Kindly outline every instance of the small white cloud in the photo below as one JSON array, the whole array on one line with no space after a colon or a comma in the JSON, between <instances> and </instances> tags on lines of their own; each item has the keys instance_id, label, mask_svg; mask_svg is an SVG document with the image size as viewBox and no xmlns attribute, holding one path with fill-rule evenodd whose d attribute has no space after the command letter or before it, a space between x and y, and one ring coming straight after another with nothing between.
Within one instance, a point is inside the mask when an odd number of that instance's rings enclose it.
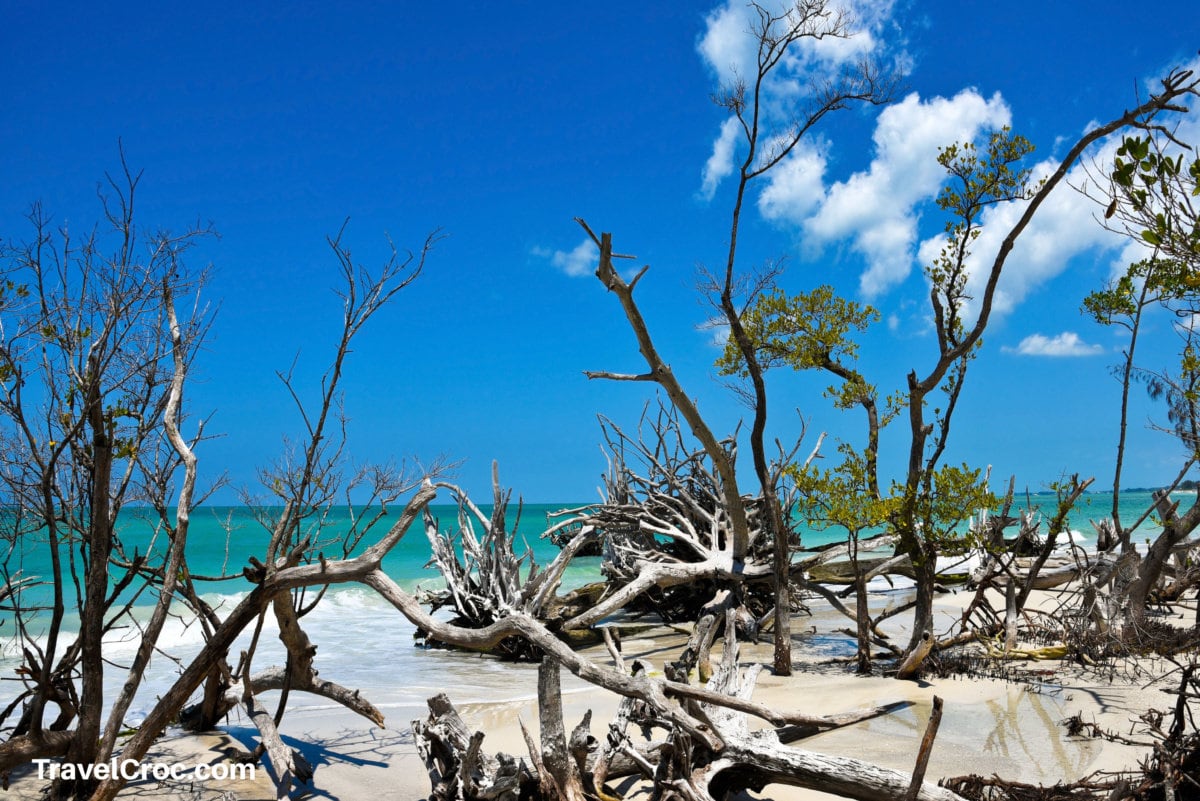
<instances>
[{"instance_id":1,"label":"small white cloud","mask_svg":"<svg viewBox=\"0 0 1200 801\"><path fill-rule=\"evenodd\" d=\"M704 167L702 175L702 184L699 194L705 201L711 201L720 182L732 173L734 166L733 162L735 147L741 128L736 118L731 117L722 124L720 133L714 142L712 152Z\"/></svg>"},{"instance_id":2,"label":"small white cloud","mask_svg":"<svg viewBox=\"0 0 1200 801\"><path fill-rule=\"evenodd\" d=\"M844 14L849 21L853 35L846 37L805 38L798 43L799 47L792 51L785 60L789 71L800 76L822 72L830 69L854 64L866 58L880 58L891 48L898 68L909 58L906 52L895 48L901 38L898 26L893 24L894 2L890 0L843 0L829 3L828 10L833 14Z\"/></svg>"},{"instance_id":3,"label":"small white cloud","mask_svg":"<svg viewBox=\"0 0 1200 801\"><path fill-rule=\"evenodd\" d=\"M727 321L722 317L713 317L696 327L702 331L708 331L709 340L709 344L715 348L723 350L727 343L731 332Z\"/></svg>"},{"instance_id":4,"label":"small white cloud","mask_svg":"<svg viewBox=\"0 0 1200 801\"><path fill-rule=\"evenodd\" d=\"M1106 352L1102 345L1088 345L1080 339L1079 335L1073 332L1064 332L1050 338L1041 334L1033 334L1024 338L1016 348L1006 347L1001 348L1004 352L1035 356L1066 357L1080 357L1097 355Z\"/></svg>"},{"instance_id":5,"label":"small white cloud","mask_svg":"<svg viewBox=\"0 0 1200 801\"><path fill-rule=\"evenodd\" d=\"M791 49L774 77L784 83L807 78L823 69L856 62L886 49L882 33L898 34L893 19L895 3L891 0L841 0L828 3L826 20L831 20L841 15L850 23L851 36L804 37ZM751 80L757 68L757 46L752 32L760 23L756 7L741 0L727 0L707 15L705 31L697 43L697 49L723 85L739 78ZM793 3L767 1L763 7L772 14L783 14Z\"/></svg>"},{"instance_id":6,"label":"small white cloud","mask_svg":"<svg viewBox=\"0 0 1200 801\"><path fill-rule=\"evenodd\" d=\"M598 257L598 250L590 238L584 240L571 251L553 250L536 246L532 251L535 256L549 260L552 265L570 277L582 277L594 274Z\"/></svg>"}]
</instances>

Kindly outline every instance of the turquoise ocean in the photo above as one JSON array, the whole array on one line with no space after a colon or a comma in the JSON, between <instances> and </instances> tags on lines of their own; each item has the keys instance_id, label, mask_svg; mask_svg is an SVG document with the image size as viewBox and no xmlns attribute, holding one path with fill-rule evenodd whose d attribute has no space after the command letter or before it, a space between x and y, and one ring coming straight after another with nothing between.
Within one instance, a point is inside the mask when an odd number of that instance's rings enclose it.
<instances>
[{"instance_id":1,"label":"turquoise ocean","mask_svg":"<svg viewBox=\"0 0 1200 801\"><path fill-rule=\"evenodd\" d=\"M364 587L346 586L333 589L302 624L318 648L316 663L322 677L363 691L395 725L405 724L422 711L426 697L449 690L457 703L480 702L533 696L536 683L533 666L511 664L476 655L414 647L414 627L372 591ZM205 599L219 607L229 608L251 588L239 574L249 557L263 555L269 535L245 507L214 507L195 510L192 516L188 550L192 575L237 575L233 580L211 583ZM157 655L148 669L127 723L135 725L203 643L199 629L182 612L169 620L160 640L160 649L180 661ZM405 590L440 586L440 573L427 566L431 549L419 519L383 563L385 569ZM559 549L541 537L551 512L581 504L524 504L516 530L519 551L528 545L542 566L554 558ZM1068 520L1077 542L1088 548L1096 535L1091 522L1110 515L1112 493L1091 493L1083 497ZM0 610L0 699L0 708L7 706L20 687L11 678L18 663L11 611ZM137 643L135 626L113 632L105 648L111 662L109 698L115 695L124 675L119 667L131 660ZM154 548L151 523L133 514L122 524L121 535L128 550ZM599 577L599 557L577 558L564 576L564 587L578 586ZM257 667L282 664L283 650L274 637L269 617L254 660ZM47 575L46 557L39 549L10 558L10 570L20 569L24 576ZM1122 515L1128 525L1150 504L1150 492L1122 492ZM801 526L802 545L809 548L842 540L845 532ZM289 703L301 713L316 714L330 708L325 701L296 694ZM435 505L432 510L442 529L457 528L457 507ZM322 539L332 539L349 524L347 515L334 514L327 519ZM1047 517L1054 513L1054 495L1030 495L1030 505ZM45 602L49 590L42 587L26 595L25 604ZM401 511L397 505L367 542L382 534ZM142 597L134 614L147 616L153 596ZM1140 529L1150 538L1158 526L1148 519ZM1196 498L1183 492L1178 498L1184 508ZM515 523L516 504L510 507L509 527ZM29 630L40 637L37 619ZM78 623L73 617L65 622L69 629Z\"/></svg>"}]
</instances>

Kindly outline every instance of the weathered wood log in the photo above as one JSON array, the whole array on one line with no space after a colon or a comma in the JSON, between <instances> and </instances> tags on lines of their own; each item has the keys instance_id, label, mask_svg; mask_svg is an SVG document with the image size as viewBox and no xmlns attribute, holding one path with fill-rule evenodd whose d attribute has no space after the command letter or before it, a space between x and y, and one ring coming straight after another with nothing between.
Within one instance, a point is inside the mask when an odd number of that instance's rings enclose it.
<instances>
[{"instance_id":1,"label":"weathered wood log","mask_svg":"<svg viewBox=\"0 0 1200 801\"><path fill-rule=\"evenodd\" d=\"M941 722L944 699L936 695L932 699L931 715L921 742L912 777L912 782L905 796L905 801L916 801L922 785L936 735Z\"/></svg>"},{"instance_id":2,"label":"weathered wood log","mask_svg":"<svg viewBox=\"0 0 1200 801\"><path fill-rule=\"evenodd\" d=\"M781 784L814 790L860 801L894 801L905 794L911 784L911 776L906 773L883 768L854 758L833 756L791 748L760 734L756 737L729 739L725 750L698 775L697 786L713 799L725 798L731 791L744 788L759 791L768 784ZM917 801L962 801L961 797L949 790L926 783L921 783L916 797Z\"/></svg>"},{"instance_id":3,"label":"weathered wood log","mask_svg":"<svg viewBox=\"0 0 1200 801\"><path fill-rule=\"evenodd\" d=\"M269 758L277 790L277 797L286 798L294 784L308 784L313 776L313 768L299 751L287 747L280 736L272 716L252 693L247 692L243 700L247 714L259 732L261 746Z\"/></svg>"},{"instance_id":4,"label":"weathered wood log","mask_svg":"<svg viewBox=\"0 0 1200 801\"><path fill-rule=\"evenodd\" d=\"M931 632L925 631L922 635L920 643L917 648L912 649L908 655L902 662L898 668L896 676L897 679L915 679L919 676L922 663L931 652L935 643L934 638Z\"/></svg>"},{"instance_id":5,"label":"weathered wood log","mask_svg":"<svg viewBox=\"0 0 1200 801\"><path fill-rule=\"evenodd\" d=\"M375 725L381 727L385 725L385 718L382 712L365 698L360 692L321 678L313 672L302 673L289 680L287 669L277 666L263 670L250 678L250 689L255 695L288 687L291 692L303 692L326 698L342 705L369 720ZM200 731L208 729L198 704L185 708L180 714L180 725L187 731ZM242 691L227 691L215 708L218 721L231 710L242 703Z\"/></svg>"},{"instance_id":6,"label":"weathered wood log","mask_svg":"<svg viewBox=\"0 0 1200 801\"><path fill-rule=\"evenodd\" d=\"M695 667L700 685L708 682L711 675L710 651L726 610L732 607L734 599L733 593L726 588L717 592L703 608L691 635L680 657L673 665L676 676L685 681L690 671Z\"/></svg>"},{"instance_id":7,"label":"weathered wood log","mask_svg":"<svg viewBox=\"0 0 1200 801\"><path fill-rule=\"evenodd\" d=\"M853 586L857 579L857 574L853 562L846 560L822 562L807 570L809 581L833 585L849 585L843 595L847 596L854 593ZM906 553L893 556L858 560L859 568L867 582L879 576L901 576L912 579L916 577L911 561ZM950 586L968 582L971 577L966 571L941 571L937 577L939 583Z\"/></svg>"},{"instance_id":8,"label":"weathered wood log","mask_svg":"<svg viewBox=\"0 0 1200 801\"><path fill-rule=\"evenodd\" d=\"M570 751L565 733L562 713L559 663L548 655L543 658L538 675L538 688L541 752L541 758L548 774L553 780L553 786L541 788L546 798L559 798L563 801L585 801L583 783L577 764Z\"/></svg>"},{"instance_id":9,"label":"weathered wood log","mask_svg":"<svg viewBox=\"0 0 1200 801\"><path fill-rule=\"evenodd\" d=\"M471 734L447 696L440 694L427 700L430 711L428 719L412 721L415 744L430 777L431 787L430 801L515 801L539 783L522 761L502 753L493 757L482 752L483 732Z\"/></svg>"},{"instance_id":10,"label":"weathered wood log","mask_svg":"<svg viewBox=\"0 0 1200 801\"><path fill-rule=\"evenodd\" d=\"M796 561L795 566L803 571L810 571L815 567L834 561L843 561L849 558L852 549L850 541L842 541L822 546L804 551L805 556ZM867 552L884 551L892 551L898 541L898 536L891 534L882 534L859 539L854 550L860 554Z\"/></svg>"},{"instance_id":11,"label":"weathered wood log","mask_svg":"<svg viewBox=\"0 0 1200 801\"><path fill-rule=\"evenodd\" d=\"M854 583L856 575L853 563L847 560L839 560L825 562L814 566L808 570L809 580L830 584L845 585ZM905 554L898 557L881 557L858 560L859 568L864 574L882 575L882 572L874 572L886 565L888 574L899 575L912 579L915 575L909 557Z\"/></svg>"}]
</instances>

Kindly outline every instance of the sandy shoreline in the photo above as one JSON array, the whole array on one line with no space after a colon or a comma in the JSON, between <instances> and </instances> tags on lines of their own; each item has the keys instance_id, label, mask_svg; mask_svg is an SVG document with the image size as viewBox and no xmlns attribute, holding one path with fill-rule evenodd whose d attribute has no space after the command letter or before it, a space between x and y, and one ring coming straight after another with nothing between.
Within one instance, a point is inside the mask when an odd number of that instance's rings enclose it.
<instances>
[{"instance_id":1,"label":"sandy shoreline","mask_svg":"<svg viewBox=\"0 0 1200 801\"><path fill-rule=\"evenodd\" d=\"M796 619L795 674L780 678L763 670L753 698L771 707L825 715L903 700L908 705L888 715L802 740L795 748L855 757L910 772L935 694L945 699L945 709L926 780L972 773L1043 784L1074 780L1093 772L1134 766L1145 751L1087 738L1069 738L1060 722L1075 713L1105 728L1126 732L1147 707L1166 708L1170 699L1153 686L1108 681L1056 663L1036 663L1042 682L1010 683L989 679L934 679L917 683L854 675L850 664L829 662L830 655L847 647L837 631L846 620L829 611ZM389 726L381 729L339 707L309 706L290 711L281 726L285 740L301 751L316 769L313 785L292 796L332 799L425 799L430 787L428 776L413 743L410 720L426 716L423 708L397 705L383 710ZM444 687L470 727L485 731L484 751L526 755L518 721L537 731L536 685L532 670L514 671L510 682L497 679L497 702L465 703L455 699L454 687ZM232 718L220 733L200 735L167 735L149 760L193 765L226 763L234 750L253 747L255 732L247 721ZM261 765L255 781L145 781L128 787L121 798L274 800L276 790ZM601 736L620 699L564 673L563 680L564 718L569 731L589 708L593 711L592 733ZM683 638L677 631L659 629L624 640L625 657L642 656L656 666L678 655ZM42 783L27 772L1 798L35 798ZM771 663L771 645L743 645L742 664ZM939 609L946 619L960 610L970 594L962 592L940 597ZM762 797L784 799L815 797L819 795L771 785ZM591 658L608 665L607 655L597 650ZM880 593L873 600L883 606L890 598Z\"/></svg>"}]
</instances>

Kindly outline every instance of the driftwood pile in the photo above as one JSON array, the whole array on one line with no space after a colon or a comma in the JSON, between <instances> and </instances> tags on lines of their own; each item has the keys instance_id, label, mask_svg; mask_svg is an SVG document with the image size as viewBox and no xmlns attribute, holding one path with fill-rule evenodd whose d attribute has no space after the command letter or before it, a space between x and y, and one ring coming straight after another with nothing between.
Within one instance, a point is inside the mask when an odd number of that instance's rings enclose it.
<instances>
[{"instance_id":1,"label":"driftwood pile","mask_svg":"<svg viewBox=\"0 0 1200 801\"><path fill-rule=\"evenodd\" d=\"M640 680L625 697L602 739L590 733L591 712L568 734L562 717L558 663L548 655L539 670L540 747L526 730L529 759L483 752L483 732L471 733L444 694L429 699L430 717L412 725L431 780L431 801L466 801L534 799L541 801L579 801L622 797L614 782L631 777L653 784L653 797L665 801L718 801L746 789L760 791L769 784L784 784L870 801L905 797L927 801L957 801L957 794L923 782L923 770L937 725L933 723L916 757L918 768L912 775L889 770L850 757L835 757L802 750L789 745L814 734L872 718L907 705L899 703L827 717L771 711L750 700L761 665L744 668L738 664L736 636L727 634L721 662L704 689L697 687L685 695L676 681L646 678L646 663L634 663L628 675ZM753 731L748 721L751 714L773 725ZM726 632L736 631L733 610L727 611ZM643 730L640 738L629 732L634 725Z\"/></svg>"}]
</instances>

